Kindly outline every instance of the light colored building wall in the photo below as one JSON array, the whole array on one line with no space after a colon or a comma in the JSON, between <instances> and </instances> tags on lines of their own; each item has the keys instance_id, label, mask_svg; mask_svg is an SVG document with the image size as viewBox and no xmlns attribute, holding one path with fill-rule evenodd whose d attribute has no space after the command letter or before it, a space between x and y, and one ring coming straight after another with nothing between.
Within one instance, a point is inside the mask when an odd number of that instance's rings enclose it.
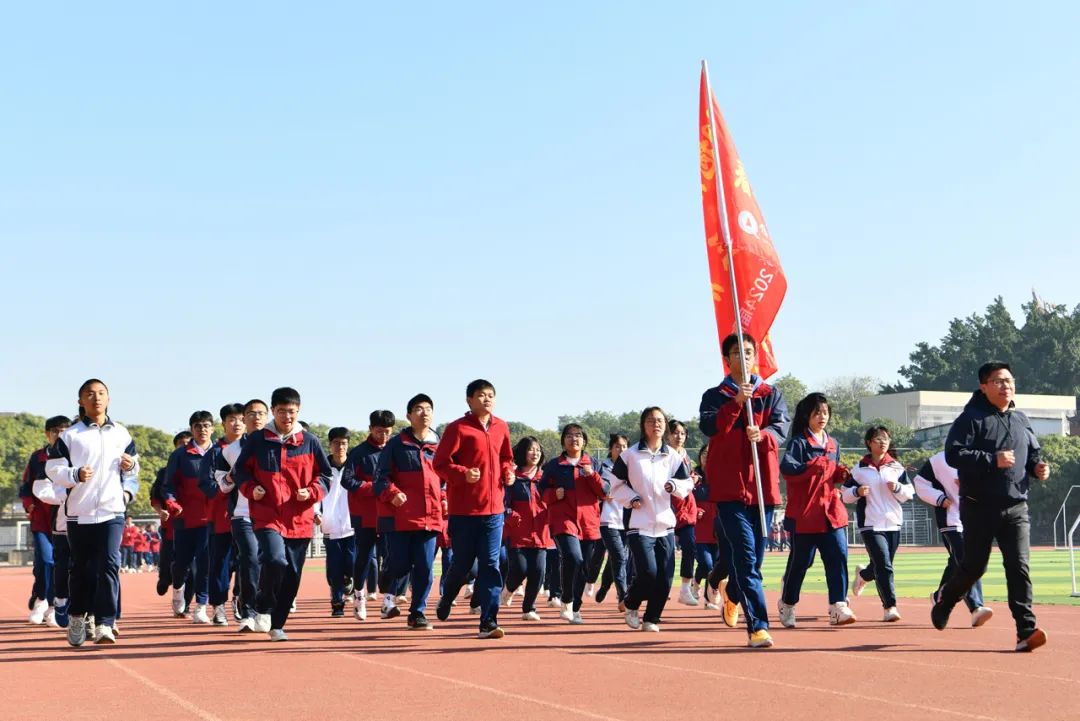
<instances>
[{"instance_id":1,"label":"light colored building wall","mask_svg":"<svg viewBox=\"0 0 1080 721\"><path fill-rule=\"evenodd\" d=\"M879 395L860 399L861 420L868 421L874 418L882 418L917 429L951 423L961 412L971 397L970 393L927 391L914 391L903 393ZM1069 431L1069 418L1076 414L1076 399L1071 396L1019 394L1015 398L1017 408L1029 416L1037 435L1059 434L1066 435Z\"/></svg>"}]
</instances>

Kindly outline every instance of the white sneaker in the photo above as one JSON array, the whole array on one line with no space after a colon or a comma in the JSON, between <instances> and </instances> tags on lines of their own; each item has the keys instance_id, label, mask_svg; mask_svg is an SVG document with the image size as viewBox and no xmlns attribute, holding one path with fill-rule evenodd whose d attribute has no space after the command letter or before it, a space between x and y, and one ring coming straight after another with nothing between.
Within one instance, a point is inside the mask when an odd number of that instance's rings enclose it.
<instances>
[{"instance_id":1,"label":"white sneaker","mask_svg":"<svg viewBox=\"0 0 1080 721\"><path fill-rule=\"evenodd\" d=\"M470 605L469 610L470 615L481 615L481 606L474 606Z\"/></svg>"},{"instance_id":2,"label":"white sneaker","mask_svg":"<svg viewBox=\"0 0 1080 721\"><path fill-rule=\"evenodd\" d=\"M55 607L50 606L46 613L44 618L44 622L47 626L55 628L60 626L56 619Z\"/></svg>"},{"instance_id":3,"label":"white sneaker","mask_svg":"<svg viewBox=\"0 0 1080 721\"><path fill-rule=\"evenodd\" d=\"M470 583L466 587L463 594L463 598L468 599L473 595L474 589L474 584Z\"/></svg>"},{"instance_id":4,"label":"white sneaker","mask_svg":"<svg viewBox=\"0 0 1080 721\"><path fill-rule=\"evenodd\" d=\"M978 627L984 624L991 619L994 613L992 609L984 606L980 606L971 612L971 623L972 627Z\"/></svg>"},{"instance_id":5,"label":"white sneaker","mask_svg":"<svg viewBox=\"0 0 1080 721\"><path fill-rule=\"evenodd\" d=\"M856 622L856 616L846 602L838 602L829 606L829 621L830 625L848 625Z\"/></svg>"},{"instance_id":6,"label":"white sneaker","mask_svg":"<svg viewBox=\"0 0 1080 721\"><path fill-rule=\"evenodd\" d=\"M642 627L638 610L628 609L625 614L625 622L632 630L638 630Z\"/></svg>"},{"instance_id":7,"label":"white sneaker","mask_svg":"<svg viewBox=\"0 0 1080 721\"><path fill-rule=\"evenodd\" d=\"M523 583L518 586L518 588L514 591L513 595L516 596L524 597L525 593L525 584Z\"/></svg>"},{"instance_id":8,"label":"white sneaker","mask_svg":"<svg viewBox=\"0 0 1080 721\"><path fill-rule=\"evenodd\" d=\"M395 603L401 605L408 604L408 599L407 595L403 594L395 597Z\"/></svg>"},{"instance_id":9,"label":"white sneaker","mask_svg":"<svg viewBox=\"0 0 1080 721\"><path fill-rule=\"evenodd\" d=\"M366 596L366 600L369 601L377 601L378 597L376 592L369 592Z\"/></svg>"},{"instance_id":10,"label":"white sneaker","mask_svg":"<svg viewBox=\"0 0 1080 721\"><path fill-rule=\"evenodd\" d=\"M537 622L541 621L541 617L539 615L536 611L532 611L522 614L521 619L523 621L533 622Z\"/></svg>"},{"instance_id":11,"label":"white sneaker","mask_svg":"<svg viewBox=\"0 0 1080 721\"><path fill-rule=\"evenodd\" d=\"M646 632L659 632L660 628L658 624L650 622L646 622L642 624L642 630Z\"/></svg>"},{"instance_id":12,"label":"white sneaker","mask_svg":"<svg viewBox=\"0 0 1080 721\"><path fill-rule=\"evenodd\" d=\"M35 602L29 617L29 623L35 625L43 624L45 615L49 609L49 605L47 601L43 599L37 599Z\"/></svg>"},{"instance_id":13,"label":"white sneaker","mask_svg":"<svg viewBox=\"0 0 1080 721\"><path fill-rule=\"evenodd\" d=\"M171 601L173 613L177 617L182 617L184 614L186 604L184 598L184 585L179 588L173 588Z\"/></svg>"},{"instance_id":14,"label":"white sneaker","mask_svg":"<svg viewBox=\"0 0 1080 721\"><path fill-rule=\"evenodd\" d=\"M548 606L554 608L559 608L561 609L563 605L561 600L557 597L550 597L547 603Z\"/></svg>"},{"instance_id":15,"label":"white sneaker","mask_svg":"<svg viewBox=\"0 0 1080 721\"><path fill-rule=\"evenodd\" d=\"M271 629L271 614L257 614L254 623L254 631L261 633L268 633Z\"/></svg>"},{"instance_id":16,"label":"white sneaker","mask_svg":"<svg viewBox=\"0 0 1080 721\"><path fill-rule=\"evenodd\" d=\"M86 620L85 616L79 615L72 615L69 619L69 623L67 631L67 637L70 645L76 647L81 646L87 639L87 633Z\"/></svg>"},{"instance_id":17,"label":"white sneaker","mask_svg":"<svg viewBox=\"0 0 1080 721\"><path fill-rule=\"evenodd\" d=\"M500 593L500 605L508 607L512 604L513 593L511 590L504 588Z\"/></svg>"},{"instance_id":18,"label":"white sneaker","mask_svg":"<svg viewBox=\"0 0 1080 721\"><path fill-rule=\"evenodd\" d=\"M852 595L856 597L861 596L864 589L867 584L867 581L863 580L861 574L864 569L865 571L865 566L861 565L856 565L855 572L852 581Z\"/></svg>"},{"instance_id":19,"label":"white sneaker","mask_svg":"<svg viewBox=\"0 0 1080 721\"><path fill-rule=\"evenodd\" d=\"M701 601L701 591L700 584L695 583L690 585L690 590L691 594L696 600Z\"/></svg>"},{"instance_id":20,"label":"white sneaker","mask_svg":"<svg viewBox=\"0 0 1080 721\"><path fill-rule=\"evenodd\" d=\"M784 603L781 599L778 602L778 612L781 625L786 628L796 628L796 619L795 606Z\"/></svg>"},{"instance_id":21,"label":"white sneaker","mask_svg":"<svg viewBox=\"0 0 1080 721\"><path fill-rule=\"evenodd\" d=\"M901 620L901 615L896 607L892 606L884 610L883 621L886 622L896 622Z\"/></svg>"},{"instance_id":22,"label":"white sneaker","mask_svg":"<svg viewBox=\"0 0 1080 721\"><path fill-rule=\"evenodd\" d=\"M212 622L208 615L206 609L206 604L200 604L196 603L193 608L192 617L192 623L197 624L208 624Z\"/></svg>"},{"instance_id":23,"label":"white sneaker","mask_svg":"<svg viewBox=\"0 0 1080 721\"><path fill-rule=\"evenodd\" d=\"M699 605L698 601L692 594L689 585L683 585L680 590L678 601L682 604L695 607Z\"/></svg>"},{"instance_id":24,"label":"white sneaker","mask_svg":"<svg viewBox=\"0 0 1080 721\"><path fill-rule=\"evenodd\" d=\"M573 612L571 618L568 622L574 625L583 625L584 621L582 617L580 612Z\"/></svg>"},{"instance_id":25,"label":"white sneaker","mask_svg":"<svg viewBox=\"0 0 1080 721\"><path fill-rule=\"evenodd\" d=\"M297 610L297 603L295 599L295 597L291 604L290 609L290 613L295 613ZM280 640L286 640L284 638Z\"/></svg>"},{"instance_id":26,"label":"white sneaker","mask_svg":"<svg viewBox=\"0 0 1080 721\"><path fill-rule=\"evenodd\" d=\"M214 625L221 626L227 626L228 623L225 605L218 605L213 607L213 614L212 621Z\"/></svg>"},{"instance_id":27,"label":"white sneaker","mask_svg":"<svg viewBox=\"0 0 1080 721\"><path fill-rule=\"evenodd\" d=\"M97 626L94 637L94 644L114 644L116 641L112 627L101 624Z\"/></svg>"},{"instance_id":28,"label":"white sneaker","mask_svg":"<svg viewBox=\"0 0 1080 721\"><path fill-rule=\"evenodd\" d=\"M283 641L287 641L288 637L283 629L271 629L269 632L270 641L274 642Z\"/></svg>"},{"instance_id":29,"label":"white sneaker","mask_svg":"<svg viewBox=\"0 0 1080 721\"><path fill-rule=\"evenodd\" d=\"M591 583L587 583L584 590L586 596L590 597L594 597L595 588L595 584Z\"/></svg>"},{"instance_id":30,"label":"white sneaker","mask_svg":"<svg viewBox=\"0 0 1080 721\"><path fill-rule=\"evenodd\" d=\"M255 620L251 618L245 617L240 620L239 625L238 632L243 633L250 633L256 631L256 627Z\"/></svg>"},{"instance_id":31,"label":"white sneaker","mask_svg":"<svg viewBox=\"0 0 1080 721\"><path fill-rule=\"evenodd\" d=\"M354 619L361 621L366 620L367 616L367 601L366 597L362 595L355 596L354 609Z\"/></svg>"},{"instance_id":32,"label":"white sneaker","mask_svg":"<svg viewBox=\"0 0 1080 721\"><path fill-rule=\"evenodd\" d=\"M559 614L562 619L568 622L572 621L574 613L572 609L572 604L564 604Z\"/></svg>"}]
</instances>

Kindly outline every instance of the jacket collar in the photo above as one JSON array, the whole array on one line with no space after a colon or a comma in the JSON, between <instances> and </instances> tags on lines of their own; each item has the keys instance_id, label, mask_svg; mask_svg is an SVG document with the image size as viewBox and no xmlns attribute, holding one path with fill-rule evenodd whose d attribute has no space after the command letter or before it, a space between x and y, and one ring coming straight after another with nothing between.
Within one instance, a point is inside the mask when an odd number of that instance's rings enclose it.
<instances>
[{"instance_id":1,"label":"jacket collar","mask_svg":"<svg viewBox=\"0 0 1080 721\"><path fill-rule=\"evenodd\" d=\"M304 432L302 427L297 423L292 432L287 436L283 436L277 429L273 419L263 429L264 439L278 442L283 445L300 446L303 442L303 438Z\"/></svg>"},{"instance_id":2,"label":"jacket collar","mask_svg":"<svg viewBox=\"0 0 1080 721\"><path fill-rule=\"evenodd\" d=\"M671 448L663 441L655 455L666 455L671 453ZM644 440L645 439L640 439L637 445L637 450L640 452L648 453L652 454L652 452L648 447Z\"/></svg>"},{"instance_id":3,"label":"jacket collar","mask_svg":"<svg viewBox=\"0 0 1080 721\"><path fill-rule=\"evenodd\" d=\"M878 469L896 462L894 458L887 452L882 459L881 464L874 464L871 454L867 454L859 461L859 467L871 467Z\"/></svg>"},{"instance_id":4,"label":"jacket collar","mask_svg":"<svg viewBox=\"0 0 1080 721\"><path fill-rule=\"evenodd\" d=\"M97 426L88 416L84 415L80 417L80 421L88 428ZM105 422L99 427L104 428L116 425L107 414L106 417Z\"/></svg>"},{"instance_id":5,"label":"jacket collar","mask_svg":"<svg viewBox=\"0 0 1080 721\"><path fill-rule=\"evenodd\" d=\"M729 373L723 380L719 387L720 392L732 398L738 394L739 387ZM751 373L750 382L753 388L753 396L756 397L769 388L760 377Z\"/></svg>"}]
</instances>

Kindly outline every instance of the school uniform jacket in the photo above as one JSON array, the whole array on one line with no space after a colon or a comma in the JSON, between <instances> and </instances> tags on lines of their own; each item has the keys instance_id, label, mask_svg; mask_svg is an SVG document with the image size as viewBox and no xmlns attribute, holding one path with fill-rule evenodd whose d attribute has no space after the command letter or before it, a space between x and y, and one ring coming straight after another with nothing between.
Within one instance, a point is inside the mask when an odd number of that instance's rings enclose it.
<instances>
[{"instance_id":1,"label":"school uniform jacket","mask_svg":"<svg viewBox=\"0 0 1080 721\"><path fill-rule=\"evenodd\" d=\"M238 439L223 448L214 457L212 464L212 471L214 480L220 492L226 495L228 512L231 519L245 519L250 521L250 509L248 499L240 493L232 472L249 434L244 434Z\"/></svg>"},{"instance_id":2,"label":"school uniform jacket","mask_svg":"<svg viewBox=\"0 0 1080 721\"><path fill-rule=\"evenodd\" d=\"M600 510L600 526L620 530L625 528L624 517L628 516L628 512L608 496L602 498ZM601 478L608 484L609 488L619 482L611 474L615 462L609 457L602 461L600 467Z\"/></svg>"},{"instance_id":3,"label":"school uniform jacket","mask_svg":"<svg viewBox=\"0 0 1080 721\"><path fill-rule=\"evenodd\" d=\"M940 531L964 531L960 516L959 473L946 462L944 450L933 456L925 462L913 481L916 493L920 499L935 509L936 521ZM947 509L941 507L946 500L951 500L951 506Z\"/></svg>"},{"instance_id":4,"label":"school uniform jacket","mask_svg":"<svg viewBox=\"0 0 1080 721\"><path fill-rule=\"evenodd\" d=\"M739 405L734 401L739 389L729 374L719 386L707 390L703 395L700 406L699 427L709 439L706 471L710 481L710 500L717 502L739 502L749 506L758 504L750 443L746 436L745 404ZM786 404L780 390L765 383L755 375L750 379L754 389L750 400L755 424L761 429L761 438L757 445L762 474L761 483L765 506L777 506L781 500L779 488L779 449L785 439L789 423Z\"/></svg>"},{"instance_id":5,"label":"school uniform jacket","mask_svg":"<svg viewBox=\"0 0 1080 721\"><path fill-rule=\"evenodd\" d=\"M351 450L348 455L340 484L347 492L350 517L359 519L359 528L376 529L378 514L373 482L383 448L373 444L369 438Z\"/></svg>"},{"instance_id":6,"label":"school uniform jacket","mask_svg":"<svg viewBox=\"0 0 1080 721\"><path fill-rule=\"evenodd\" d=\"M312 538L315 505L325 496L332 469L321 445L315 436L298 428L289 436L281 437L272 421L264 429L249 436L244 445L233 469L233 475L242 495L248 499L250 516L254 530L274 530L285 538ZM296 496L301 487L310 491L307 500L299 500ZM257 500L252 496L257 485L265 489L265 495Z\"/></svg>"},{"instance_id":7,"label":"school uniform jacket","mask_svg":"<svg viewBox=\"0 0 1080 721\"><path fill-rule=\"evenodd\" d=\"M491 415L486 429L473 413L469 412L446 426L433 462L436 472L446 481L449 515L479 516L504 513L505 474L515 469L508 425L501 419ZM481 475L478 481L471 483L466 479L469 468L479 468Z\"/></svg>"},{"instance_id":8,"label":"school uniform jacket","mask_svg":"<svg viewBox=\"0 0 1080 721\"><path fill-rule=\"evenodd\" d=\"M33 495L43 503L54 508L53 524L50 530L53 535L67 535L67 514L64 507L66 502L67 494L66 489L59 484L54 482L46 477L35 480L32 486Z\"/></svg>"},{"instance_id":9,"label":"school uniform jacket","mask_svg":"<svg viewBox=\"0 0 1080 721\"><path fill-rule=\"evenodd\" d=\"M525 477L518 468L514 484L506 487L504 502L506 513L504 538L510 548L526 548L545 549L551 545L551 536L549 531L547 510L543 500L543 492L540 486L541 473L537 473L533 478Z\"/></svg>"},{"instance_id":10,"label":"school uniform jacket","mask_svg":"<svg viewBox=\"0 0 1080 721\"><path fill-rule=\"evenodd\" d=\"M49 478L67 489L67 515L81 524L94 524L108 521L124 514L126 507L125 493L134 498L138 492L139 459L135 445L127 429L107 417L101 426L84 417L63 432L54 446L49 447L49 459L46 463L46 473ZM120 459L125 452L135 460L131 471L121 472ZM79 480L79 469L86 465L94 469L93 478L84 482Z\"/></svg>"},{"instance_id":11,"label":"school uniform jacket","mask_svg":"<svg viewBox=\"0 0 1080 721\"><path fill-rule=\"evenodd\" d=\"M223 452L231 443L222 438L213 444L202 460L199 471L198 487L206 499L205 504L206 516L214 534L231 533L230 510L230 498L228 493L222 491L217 481L216 470Z\"/></svg>"},{"instance_id":12,"label":"school uniform jacket","mask_svg":"<svg viewBox=\"0 0 1080 721\"><path fill-rule=\"evenodd\" d=\"M153 508L158 511L165 510L162 492L166 470L163 466L157 471L154 483L152 485L149 494L150 503ZM172 514L170 513L168 518L160 522L160 531L162 535L162 539L169 542L174 541L172 519Z\"/></svg>"},{"instance_id":13,"label":"school uniform jacket","mask_svg":"<svg viewBox=\"0 0 1080 721\"><path fill-rule=\"evenodd\" d=\"M826 434L824 446L810 432L806 431L801 437L791 437L780 463L780 470L787 483L787 500L785 520L789 530L808 534L827 532L848 526L848 514L836 485L842 483L846 476L840 467L839 447L835 439Z\"/></svg>"},{"instance_id":14,"label":"school uniform jacket","mask_svg":"<svg viewBox=\"0 0 1080 721\"><path fill-rule=\"evenodd\" d=\"M572 464L564 453L544 464L540 484L543 491L543 501L548 510L549 529L552 536L567 534L575 536L581 540L598 540L600 536L599 500L608 494L609 487L596 470L591 457L583 453L578 464ZM563 500L557 500L556 491L559 487L565 490Z\"/></svg>"},{"instance_id":15,"label":"school uniform jacket","mask_svg":"<svg viewBox=\"0 0 1080 721\"><path fill-rule=\"evenodd\" d=\"M349 511L347 494L341 484L345 466L335 468L331 462L332 473L329 488L325 497L319 504L318 511L321 518L321 530L325 537L334 540L351 537L355 532L352 525Z\"/></svg>"},{"instance_id":16,"label":"school uniform jacket","mask_svg":"<svg viewBox=\"0 0 1080 721\"><path fill-rule=\"evenodd\" d=\"M699 508L702 512L697 520L695 528L695 540L697 544L717 544L714 525L716 516L716 503L709 500L709 484L703 475L701 480L696 484L692 492ZM703 469L699 469L699 474L703 473Z\"/></svg>"},{"instance_id":17,"label":"school uniform jacket","mask_svg":"<svg viewBox=\"0 0 1080 721\"><path fill-rule=\"evenodd\" d=\"M416 438L411 428L406 428L388 442L380 455L374 481L374 493L391 515L379 516L379 532L404 531L426 531L441 532L443 524L443 506L441 481L433 466L433 462L439 443L439 436L432 431L421 441ZM398 492L406 494L407 500L399 507L392 506L391 500Z\"/></svg>"},{"instance_id":18,"label":"school uniform jacket","mask_svg":"<svg viewBox=\"0 0 1080 721\"><path fill-rule=\"evenodd\" d=\"M45 467L48 457L48 445L31 454L23 473L22 482L18 489L18 494L24 509L28 515L31 533L39 532L50 533L53 527L57 507L44 503L37 503L33 490L34 483L39 479L46 478Z\"/></svg>"},{"instance_id":19,"label":"school uniform jacket","mask_svg":"<svg viewBox=\"0 0 1080 721\"><path fill-rule=\"evenodd\" d=\"M676 515L672 507L673 498L684 499L691 495L693 487L688 465L682 455L663 443L654 454L647 446L643 440L623 452L615 463L612 474L623 483L610 490L612 496L622 507L631 508L634 501L640 501L641 507L631 511L628 533L652 537L662 537L673 531L677 523ZM671 492L665 487L670 482Z\"/></svg>"},{"instance_id":20,"label":"school uniform jacket","mask_svg":"<svg viewBox=\"0 0 1080 721\"><path fill-rule=\"evenodd\" d=\"M914 495L914 489L903 466L887 454L879 467L875 466L868 454L860 462L842 488L842 498L845 503L855 503L859 530L885 531L896 531L901 528L903 521L902 503L909 501ZM860 485L870 487L870 493L866 498L855 495ZM888 486L888 481L897 481L900 485L898 491L894 492Z\"/></svg>"},{"instance_id":21,"label":"school uniform jacket","mask_svg":"<svg viewBox=\"0 0 1080 721\"><path fill-rule=\"evenodd\" d=\"M175 528L180 530L202 528L208 526L207 499L199 487L199 483L204 457L209 454L212 444L204 452L193 440L173 451L169 458L162 488L163 506L170 514Z\"/></svg>"}]
</instances>

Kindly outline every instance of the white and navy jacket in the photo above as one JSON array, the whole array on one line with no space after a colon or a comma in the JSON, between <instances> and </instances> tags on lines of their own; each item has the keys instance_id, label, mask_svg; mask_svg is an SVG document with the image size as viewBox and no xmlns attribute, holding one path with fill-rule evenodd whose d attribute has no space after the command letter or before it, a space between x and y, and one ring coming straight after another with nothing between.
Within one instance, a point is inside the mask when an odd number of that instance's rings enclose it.
<instances>
[{"instance_id":1,"label":"white and navy jacket","mask_svg":"<svg viewBox=\"0 0 1080 721\"><path fill-rule=\"evenodd\" d=\"M331 479L326 496L319 504L316 511L321 516L321 530L325 538L333 540L347 538L353 536L355 532L352 526L348 500L348 494L341 484L341 479L345 466L335 467L331 462Z\"/></svg>"},{"instance_id":2,"label":"white and navy jacket","mask_svg":"<svg viewBox=\"0 0 1080 721\"><path fill-rule=\"evenodd\" d=\"M879 468L874 465L869 455L866 455L851 472L851 478L843 484L841 495L845 504L856 504L857 522L859 530L884 531L897 531L901 528L903 521L902 503L912 500L914 493L914 489L903 466L889 455L885 456ZM867 486L871 490L867 497L856 496L859 486ZM900 485L898 491L894 492L888 486L889 481L897 481Z\"/></svg>"},{"instance_id":3,"label":"white and navy jacket","mask_svg":"<svg viewBox=\"0 0 1080 721\"><path fill-rule=\"evenodd\" d=\"M672 496L684 498L691 493L693 486L688 467L681 454L664 444L654 453L647 446L643 440L625 450L615 462L610 474L617 480L609 494L617 504L625 508L631 508L634 501L641 501L641 507L631 511L628 533L652 537L663 537L673 532L676 524L676 517L671 504ZM670 482L673 488L669 493L664 486Z\"/></svg>"},{"instance_id":4,"label":"white and navy jacket","mask_svg":"<svg viewBox=\"0 0 1080 721\"><path fill-rule=\"evenodd\" d=\"M63 432L54 446L50 448L46 469L47 477L67 490L67 515L81 524L101 523L124 515L126 507L125 492L133 498L137 495L139 484L138 480L139 460L133 440L127 429L108 418L101 427L84 417ZM133 457L135 464L130 471L120 472L120 457L125 453ZM84 483L78 480L79 469L84 466L90 466L94 472L92 478Z\"/></svg>"},{"instance_id":5,"label":"white and navy jacket","mask_svg":"<svg viewBox=\"0 0 1080 721\"><path fill-rule=\"evenodd\" d=\"M213 472L220 491L230 496L231 518L250 519L249 502L247 498L240 494L232 477L232 470L238 458L247 435L246 434L221 450L214 458L214 467Z\"/></svg>"},{"instance_id":6,"label":"white and navy jacket","mask_svg":"<svg viewBox=\"0 0 1080 721\"><path fill-rule=\"evenodd\" d=\"M33 481L32 491L33 495L44 503L55 506L59 506L58 511L55 515L53 523L52 534L67 535L67 514L64 507L67 496L67 492L64 487L47 478L43 478Z\"/></svg>"},{"instance_id":7,"label":"white and navy jacket","mask_svg":"<svg viewBox=\"0 0 1080 721\"><path fill-rule=\"evenodd\" d=\"M957 470L949 466L943 450L927 460L914 478L915 491L920 499L935 508L936 520L940 531L963 531L960 515L959 480ZM947 510L941 507L946 499L951 500L951 505Z\"/></svg>"},{"instance_id":8,"label":"white and navy jacket","mask_svg":"<svg viewBox=\"0 0 1080 721\"><path fill-rule=\"evenodd\" d=\"M624 517L625 509L610 496L602 500L600 511L600 525L619 530L624 529ZM620 481L611 474L615 462L609 457L602 462L599 469L601 477L614 488Z\"/></svg>"}]
</instances>

